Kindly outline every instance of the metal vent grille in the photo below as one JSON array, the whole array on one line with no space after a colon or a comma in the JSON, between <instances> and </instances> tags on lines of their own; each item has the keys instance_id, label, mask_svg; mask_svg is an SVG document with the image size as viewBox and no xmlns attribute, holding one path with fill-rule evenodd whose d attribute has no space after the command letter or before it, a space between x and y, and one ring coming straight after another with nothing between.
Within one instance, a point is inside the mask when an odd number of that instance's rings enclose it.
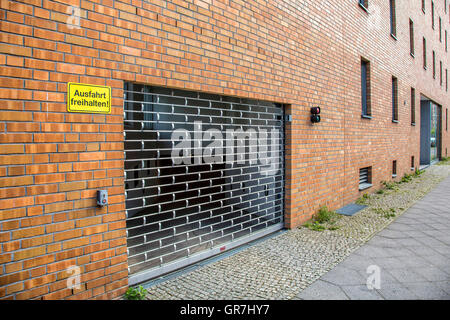
<instances>
[{"instance_id":1,"label":"metal vent grille","mask_svg":"<svg viewBox=\"0 0 450 320\"><path fill-rule=\"evenodd\" d=\"M369 176L369 167L365 167L367 168L361 168L360 170L359 183L360 185L364 184L368 184L370 183Z\"/></svg>"},{"instance_id":2,"label":"metal vent grille","mask_svg":"<svg viewBox=\"0 0 450 320\"><path fill-rule=\"evenodd\" d=\"M131 284L160 275L255 238L283 228L284 196L284 118L282 105L266 102L126 83L124 97L125 172L128 260ZM215 130L223 133L223 139L219 140L221 148L223 161L207 162L203 157L212 140L204 139L208 131ZM186 140L192 147L186 162L179 164L173 159L173 152L179 142L173 140L174 130L181 130L190 136ZM239 140L248 144L243 148L239 146L238 137L232 148L226 144L226 130L248 133ZM237 160L253 159L257 155L257 163ZM251 141L257 144L257 150L250 147ZM199 132L203 134L203 139L198 140ZM227 162L232 156L235 161Z\"/></svg>"}]
</instances>

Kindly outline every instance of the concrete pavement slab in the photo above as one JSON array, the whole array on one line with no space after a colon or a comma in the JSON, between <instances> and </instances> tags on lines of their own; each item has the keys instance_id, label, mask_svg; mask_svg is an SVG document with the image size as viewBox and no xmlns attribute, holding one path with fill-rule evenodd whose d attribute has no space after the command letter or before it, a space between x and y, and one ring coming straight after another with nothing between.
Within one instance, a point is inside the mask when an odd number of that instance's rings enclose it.
<instances>
[{"instance_id":1,"label":"concrete pavement slab","mask_svg":"<svg viewBox=\"0 0 450 320\"><path fill-rule=\"evenodd\" d=\"M318 280L311 285L305 290L302 291L297 297L298 299L309 300L348 300L349 298L342 290L339 286L333 284L322 280Z\"/></svg>"},{"instance_id":2,"label":"concrete pavement slab","mask_svg":"<svg viewBox=\"0 0 450 320\"><path fill-rule=\"evenodd\" d=\"M320 284L313 288L315 297L325 296L319 291L324 290L332 284L335 292L343 292L350 299L450 299L450 201L448 197L448 191L450 187L450 177L409 209L395 221L354 252L336 267L323 276L316 283ZM379 280L380 288L376 290L369 290L365 282L368 275L364 271L365 259L372 264L379 267ZM306 288L300 295L306 296L313 293ZM323 284L321 280L328 285Z\"/></svg>"}]
</instances>

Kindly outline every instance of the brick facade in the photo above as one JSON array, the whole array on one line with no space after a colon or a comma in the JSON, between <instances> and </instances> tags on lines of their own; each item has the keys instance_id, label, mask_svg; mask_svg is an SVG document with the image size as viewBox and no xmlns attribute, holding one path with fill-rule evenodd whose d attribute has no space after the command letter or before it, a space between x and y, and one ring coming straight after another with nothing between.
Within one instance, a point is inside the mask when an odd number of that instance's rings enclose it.
<instances>
[{"instance_id":1,"label":"brick facade","mask_svg":"<svg viewBox=\"0 0 450 320\"><path fill-rule=\"evenodd\" d=\"M123 153L123 89L125 81L265 100L286 104L286 111L293 115L293 122L287 125L286 148L286 227L293 228L304 222L322 205L337 209L361 196L358 186L359 168L371 166L373 187L365 192L377 191L382 181L391 180L392 161L397 160L398 179L411 171L411 156L415 156L415 167L420 165L420 94L442 105L442 155L446 157L450 139L445 124L445 111L450 105L450 95L446 87L445 71L450 67L449 55L445 47L445 30L450 33L450 8L444 9L445 0L434 0L436 26L432 29L431 0L427 0L424 14L421 1L396 1L396 39L390 35L389 1L369 0L368 13L354 0L330 4L326 1L198 0L72 0L68 1L28 0L18 1L0 0L0 299L111 299L123 294L128 285L125 221ZM67 82L75 82L110 86L112 90L112 113L108 115L67 113L66 108ZM370 100L372 119L361 118L361 58L370 61ZM391 76L398 78L399 123L391 122ZM81 289L67 289L67 267L72 265L81 267ZM107 188L109 195L109 205L102 209L96 208L95 193L100 188ZM311 106L321 106L322 122L311 125L309 111ZM410 87L416 90L416 126L411 125ZM414 20L415 56L410 56L409 19ZM80 28L72 28L73 19L71 5L80 7ZM427 41L428 69L423 68L422 37ZM432 74L432 50L436 52L436 80ZM440 60L443 66L443 86L440 85ZM439 39L439 16L442 22L442 43Z\"/></svg>"}]
</instances>

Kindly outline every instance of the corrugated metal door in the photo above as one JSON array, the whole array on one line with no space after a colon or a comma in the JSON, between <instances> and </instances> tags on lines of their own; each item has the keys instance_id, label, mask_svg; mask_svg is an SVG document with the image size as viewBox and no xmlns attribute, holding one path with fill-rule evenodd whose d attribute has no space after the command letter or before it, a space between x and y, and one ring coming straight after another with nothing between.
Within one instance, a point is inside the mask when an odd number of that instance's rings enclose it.
<instances>
[{"instance_id":1,"label":"corrugated metal door","mask_svg":"<svg viewBox=\"0 0 450 320\"><path fill-rule=\"evenodd\" d=\"M284 118L282 105L267 102L127 83L125 87L124 119L125 151L125 174L128 258L130 276L129 283L134 284L164 274L283 228L284 198Z\"/></svg>"}]
</instances>

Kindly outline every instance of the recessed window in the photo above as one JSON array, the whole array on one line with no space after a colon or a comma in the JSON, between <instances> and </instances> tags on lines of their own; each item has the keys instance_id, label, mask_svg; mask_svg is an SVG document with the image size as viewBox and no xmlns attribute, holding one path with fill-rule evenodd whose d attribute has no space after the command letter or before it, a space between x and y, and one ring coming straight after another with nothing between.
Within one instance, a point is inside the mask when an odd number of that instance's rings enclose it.
<instances>
[{"instance_id":1,"label":"recessed window","mask_svg":"<svg viewBox=\"0 0 450 320\"><path fill-rule=\"evenodd\" d=\"M415 88L411 88L411 124L414 125L415 125L415 99L416 101L415 92Z\"/></svg>"},{"instance_id":2,"label":"recessed window","mask_svg":"<svg viewBox=\"0 0 450 320\"><path fill-rule=\"evenodd\" d=\"M442 42L442 21L440 16L439 19L439 41Z\"/></svg>"},{"instance_id":3,"label":"recessed window","mask_svg":"<svg viewBox=\"0 0 450 320\"><path fill-rule=\"evenodd\" d=\"M412 171L415 170L415 157L413 156L411 156L411 169Z\"/></svg>"},{"instance_id":4,"label":"recessed window","mask_svg":"<svg viewBox=\"0 0 450 320\"><path fill-rule=\"evenodd\" d=\"M434 10L434 3L432 0L431 4L431 8L432 22L432 28L434 31L435 27L435 23Z\"/></svg>"},{"instance_id":5,"label":"recessed window","mask_svg":"<svg viewBox=\"0 0 450 320\"><path fill-rule=\"evenodd\" d=\"M369 118L371 117L371 113L370 92L370 65L369 61L362 59L361 60L361 86L362 108L362 117Z\"/></svg>"},{"instance_id":6,"label":"recessed window","mask_svg":"<svg viewBox=\"0 0 450 320\"><path fill-rule=\"evenodd\" d=\"M448 91L448 69L445 70L446 85L446 91Z\"/></svg>"},{"instance_id":7,"label":"recessed window","mask_svg":"<svg viewBox=\"0 0 450 320\"><path fill-rule=\"evenodd\" d=\"M366 168L361 168L359 174L359 190L361 191L369 188L372 187L372 167L364 167Z\"/></svg>"},{"instance_id":8,"label":"recessed window","mask_svg":"<svg viewBox=\"0 0 450 320\"><path fill-rule=\"evenodd\" d=\"M392 176L394 179L397 175L397 162L398 161L394 160L392 166Z\"/></svg>"},{"instance_id":9,"label":"recessed window","mask_svg":"<svg viewBox=\"0 0 450 320\"><path fill-rule=\"evenodd\" d=\"M445 51L448 52L448 37L447 30L445 30Z\"/></svg>"},{"instance_id":10,"label":"recessed window","mask_svg":"<svg viewBox=\"0 0 450 320\"><path fill-rule=\"evenodd\" d=\"M395 39L396 37L396 1L394 0L390 0L390 26L391 34Z\"/></svg>"},{"instance_id":11,"label":"recessed window","mask_svg":"<svg viewBox=\"0 0 450 320\"><path fill-rule=\"evenodd\" d=\"M392 121L394 122L398 122L398 80L396 77L392 77Z\"/></svg>"},{"instance_id":12,"label":"recessed window","mask_svg":"<svg viewBox=\"0 0 450 320\"><path fill-rule=\"evenodd\" d=\"M434 50L432 51L433 67L433 77L435 80L436 76L436 55Z\"/></svg>"},{"instance_id":13,"label":"recessed window","mask_svg":"<svg viewBox=\"0 0 450 320\"><path fill-rule=\"evenodd\" d=\"M448 131L448 108L446 108L446 131Z\"/></svg>"},{"instance_id":14,"label":"recessed window","mask_svg":"<svg viewBox=\"0 0 450 320\"><path fill-rule=\"evenodd\" d=\"M427 39L423 38L423 65L424 69L427 69L427 55L426 40Z\"/></svg>"},{"instance_id":15,"label":"recessed window","mask_svg":"<svg viewBox=\"0 0 450 320\"><path fill-rule=\"evenodd\" d=\"M412 20L410 18L409 23L410 41L410 54L414 57L415 52L414 39L414 24Z\"/></svg>"},{"instance_id":16,"label":"recessed window","mask_svg":"<svg viewBox=\"0 0 450 320\"><path fill-rule=\"evenodd\" d=\"M367 10L368 9L369 1L367 0L359 0L359 2L360 6L361 6L365 9Z\"/></svg>"},{"instance_id":17,"label":"recessed window","mask_svg":"<svg viewBox=\"0 0 450 320\"><path fill-rule=\"evenodd\" d=\"M440 86L444 85L443 84L443 65L441 60L440 62Z\"/></svg>"},{"instance_id":18,"label":"recessed window","mask_svg":"<svg viewBox=\"0 0 450 320\"><path fill-rule=\"evenodd\" d=\"M424 0L422 0L422 10L425 14L426 10L426 1Z\"/></svg>"}]
</instances>

